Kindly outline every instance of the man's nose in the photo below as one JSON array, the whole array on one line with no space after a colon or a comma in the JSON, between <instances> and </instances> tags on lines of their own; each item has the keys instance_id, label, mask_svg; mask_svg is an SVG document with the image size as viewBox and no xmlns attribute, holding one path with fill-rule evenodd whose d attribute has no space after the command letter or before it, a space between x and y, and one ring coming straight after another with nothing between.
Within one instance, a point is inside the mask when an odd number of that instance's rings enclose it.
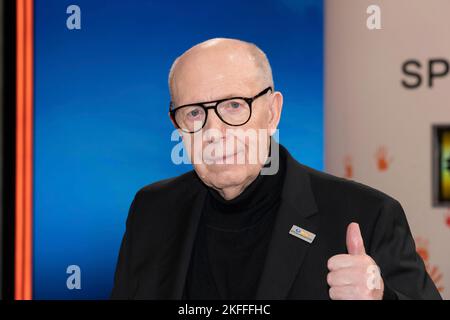
<instances>
[{"instance_id":1,"label":"man's nose","mask_svg":"<svg viewBox=\"0 0 450 320\"><path fill-rule=\"evenodd\" d=\"M206 122L204 128L205 129L214 129L222 131L225 129L226 125L218 116L214 110L215 109L208 109L207 112L208 112Z\"/></svg>"}]
</instances>

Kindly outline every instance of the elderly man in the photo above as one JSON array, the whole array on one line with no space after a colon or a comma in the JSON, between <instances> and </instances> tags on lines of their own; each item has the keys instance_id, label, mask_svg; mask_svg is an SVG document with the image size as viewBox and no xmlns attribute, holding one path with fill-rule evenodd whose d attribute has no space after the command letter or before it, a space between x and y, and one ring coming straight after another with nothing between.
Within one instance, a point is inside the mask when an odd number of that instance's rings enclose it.
<instances>
[{"instance_id":1,"label":"elderly man","mask_svg":"<svg viewBox=\"0 0 450 320\"><path fill-rule=\"evenodd\" d=\"M233 39L212 39L192 47L174 62L169 75L169 86L171 95L170 118L179 132L195 170L177 177L146 186L137 193L131 205L118 260L112 297L116 299L331 299L440 299L439 295L415 249L414 243L402 208L396 200L369 187L316 171L296 162L284 147L278 144L272 137L279 123L283 102L282 93L275 91L270 65L264 53L253 44Z\"/></svg>"}]
</instances>

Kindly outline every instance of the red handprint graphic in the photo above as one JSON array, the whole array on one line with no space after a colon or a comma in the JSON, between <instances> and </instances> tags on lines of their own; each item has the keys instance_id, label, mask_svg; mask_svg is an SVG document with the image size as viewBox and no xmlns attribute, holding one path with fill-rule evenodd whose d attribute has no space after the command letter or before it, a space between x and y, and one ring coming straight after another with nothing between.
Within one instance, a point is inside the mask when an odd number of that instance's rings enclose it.
<instances>
[{"instance_id":1,"label":"red handprint graphic","mask_svg":"<svg viewBox=\"0 0 450 320\"><path fill-rule=\"evenodd\" d=\"M350 156L346 156L344 159L344 177L348 179L352 178L353 176L353 166L352 159Z\"/></svg>"},{"instance_id":2,"label":"red handprint graphic","mask_svg":"<svg viewBox=\"0 0 450 320\"><path fill-rule=\"evenodd\" d=\"M387 170L392 162L392 158L391 156L388 160L387 155L387 150L385 146L380 146L377 150L375 156L377 162L377 166L378 170L382 172Z\"/></svg>"},{"instance_id":3,"label":"red handprint graphic","mask_svg":"<svg viewBox=\"0 0 450 320\"><path fill-rule=\"evenodd\" d=\"M449 207L445 214L445 222L448 228L449 227L450 229L450 209Z\"/></svg>"},{"instance_id":4,"label":"red handprint graphic","mask_svg":"<svg viewBox=\"0 0 450 320\"><path fill-rule=\"evenodd\" d=\"M416 250L420 257L423 259L426 269L432 280L436 286L439 292L443 292L444 288L441 284L441 283L443 276L441 272L437 266L430 263L430 257L428 249L428 240L422 239L424 238L417 237L415 240L416 246Z\"/></svg>"}]
</instances>

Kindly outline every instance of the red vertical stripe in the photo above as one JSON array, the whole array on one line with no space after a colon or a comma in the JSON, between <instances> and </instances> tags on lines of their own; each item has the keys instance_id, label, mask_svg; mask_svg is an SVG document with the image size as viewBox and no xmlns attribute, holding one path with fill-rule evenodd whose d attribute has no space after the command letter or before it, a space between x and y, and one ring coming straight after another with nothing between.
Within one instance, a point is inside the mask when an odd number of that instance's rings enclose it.
<instances>
[{"instance_id":1,"label":"red vertical stripe","mask_svg":"<svg viewBox=\"0 0 450 320\"><path fill-rule=\"evenodd\" d=\"M17 0L17 62L16 69L17 73L16 94L16 108L17 112L16 125L16 225L15 248L15 299L32 299L32 208L33 148L33 30L33 0Z\"/></svg>"}]
</instances>

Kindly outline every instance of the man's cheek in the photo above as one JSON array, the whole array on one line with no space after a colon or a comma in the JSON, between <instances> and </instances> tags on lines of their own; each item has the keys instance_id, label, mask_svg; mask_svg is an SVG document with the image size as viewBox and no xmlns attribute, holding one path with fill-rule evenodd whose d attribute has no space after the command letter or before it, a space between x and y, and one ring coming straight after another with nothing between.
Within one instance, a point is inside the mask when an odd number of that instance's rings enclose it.
<instances>
[{"instance_id":1,"label":"man's cheek","mask_svg":"<svg viewBox=\"0 0 450 320\"><path fill-rule=\"evenodd\" d=\"M186 151L190 160L193 165L198 165L203 164L203 157L202 148L201 144L197 145L194 143L192 143L192 139L190 138L186 138L188 139L184 140L185 148Z\"/></svg>"}]
</instances>

